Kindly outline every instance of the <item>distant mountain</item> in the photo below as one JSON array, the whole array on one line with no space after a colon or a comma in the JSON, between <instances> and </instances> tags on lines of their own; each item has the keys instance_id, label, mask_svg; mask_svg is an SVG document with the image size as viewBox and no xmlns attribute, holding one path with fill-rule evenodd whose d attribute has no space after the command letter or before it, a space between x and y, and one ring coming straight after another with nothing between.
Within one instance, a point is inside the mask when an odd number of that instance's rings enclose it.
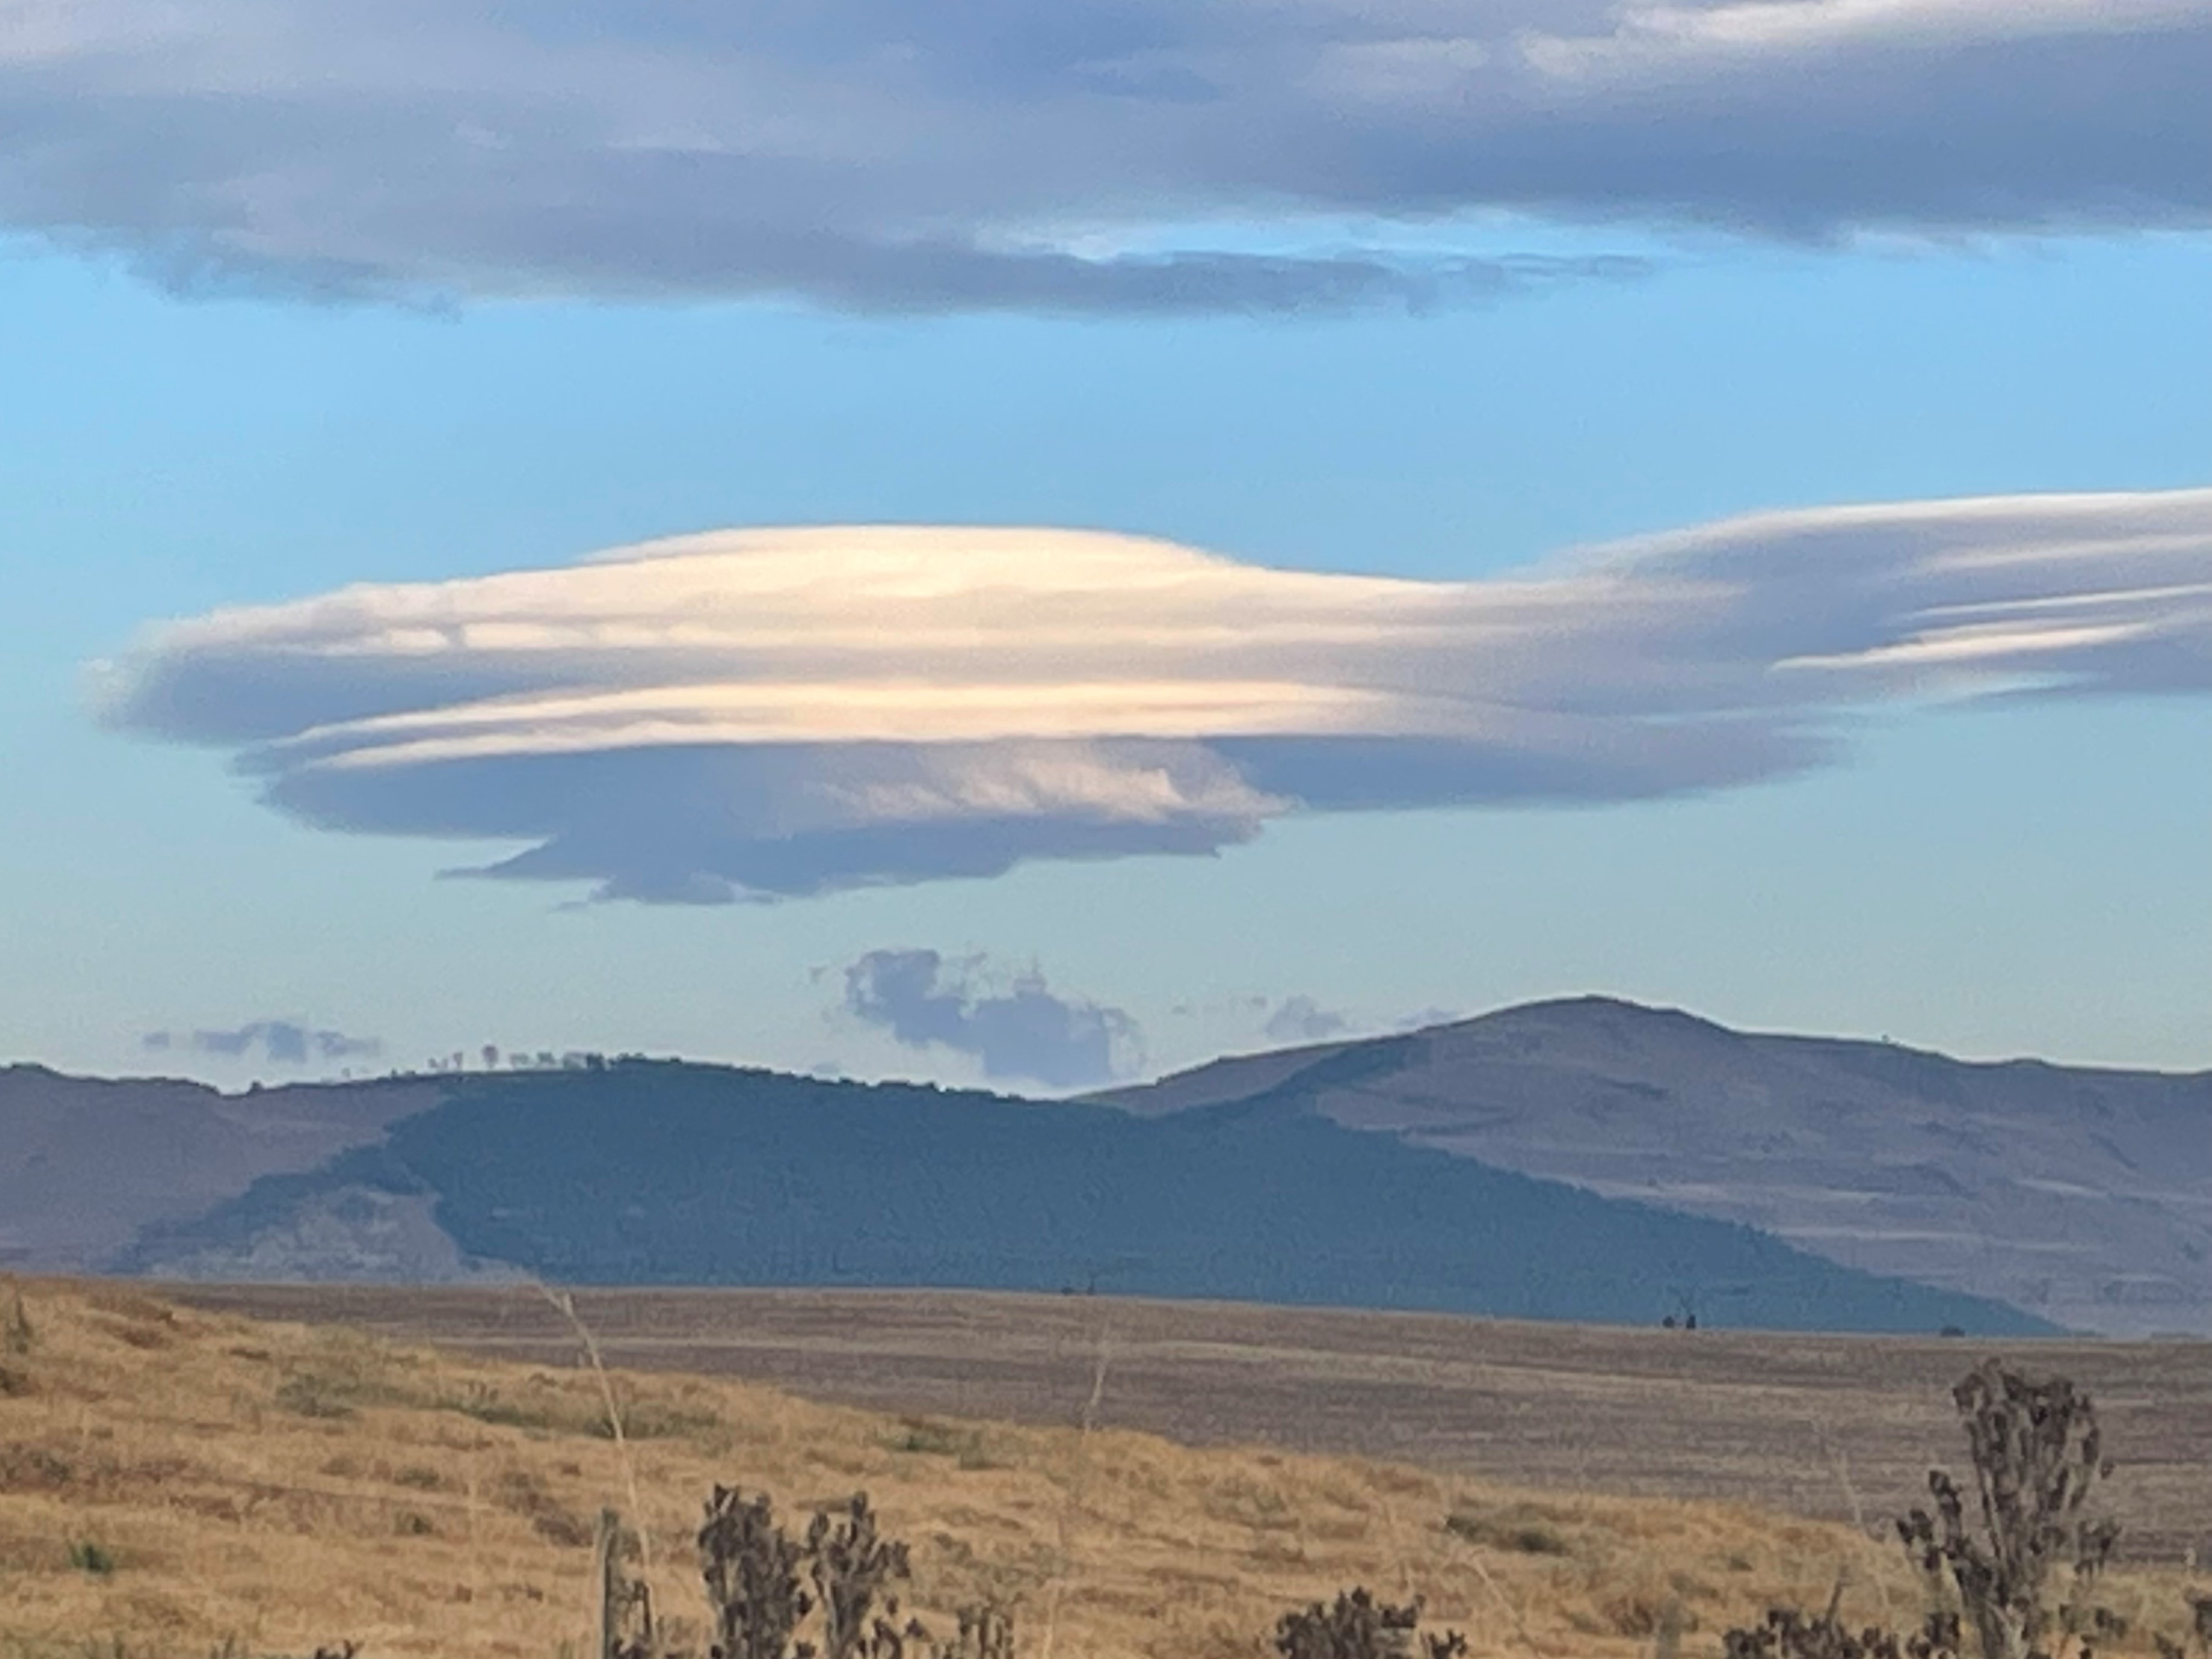
<instances>
[{"instance_id":1,"label":"distant mountain","mask_svg":"<svg viewBox=\"0 0 2212 1659\"><path fill-rule=\"evenodd\" d=\"M351 1275L361 1255L346 1243L349 1224L366 1229L368 1255L386 1261L434 1225L450 1273L522 1272L572 1284L932 1285L1013 1290L1066 1289L1644 1323L1689 1300L1715 1322L1778 1328L2031 1333L2050 1327L1994 1302L1845 1269L1741 1226L1670 1213L1340 1127L1316 1114L1296 1088L1152 1119L1092 1103L1030 1102L914 1085L864 1085L676 1062L633 1061L607 1070L453 1079L439 1103L309 1172L268 1176L198 1219L149 1226L115 1263L137 1272L204 1277ZM1355 1052L1325 1061L1309 1080L1352 1083L1372 1057Z\"/></svg>"},{"instance_id":2,"label":"distant mountain","mask_svg":"<svg viewBox=\"0 0 2212 1659\"><path fill-rule=\"evenodd\" d=\"M1751 1225L1837 1262L1993 1297L2073 1328L2118 1334L2212 1331L2212 1072L2185 1075L2063 1066L2034 1060L1973 1064L1886 1043L1739 1033L1680 1012L1589 997L1530 1005L1414 1034L1237 1057L1098 1098L1147 1117L1296 1092L1334 1124L1612 1196Z\"/></svg>"}]
</instances>

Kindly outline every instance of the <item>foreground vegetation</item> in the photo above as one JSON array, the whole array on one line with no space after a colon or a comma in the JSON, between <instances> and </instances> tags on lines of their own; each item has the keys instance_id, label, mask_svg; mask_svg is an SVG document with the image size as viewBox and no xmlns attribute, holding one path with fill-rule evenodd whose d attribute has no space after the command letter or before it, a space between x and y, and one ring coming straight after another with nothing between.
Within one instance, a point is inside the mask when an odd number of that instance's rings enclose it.
<instances>
[{"instance_id":1,"label":"foreground vegetation","mask_svg":"<svg viewBox=\"0 0 2212 1659\"><path fill-rule=\"evenodd\" d=\"M122 1286L32 1283L0 1316L0 1655L81 1656L88 1639L126 1656L340 1652L581 1658L646 1638L637 1620L649 1606L655 1650L748 1659L702 1567L702 1533L785 1541L791 1585L818 1604L825 1550L880 1567L864 1626L969 1659L1006 1659L1008 1623L1024 1659L1338 1659L1363 1627L1378 1642L1462 1639L1470 1657L1713 1654L1787 1607L1842 1632L1915 1627L1926 1591L1897 1537L1729 1507L1503 1489L1401 1465L1240 1449L1200 1450L1078 1423L1056 1431L883 1415L820 1406L742 1382L478 1362L330 1330L184 1311ZM2125 1630L2106 1650L2145 1653L2190 1640L2184 1575L2132 1570L2102 1575L2096 1599ZM787 1638L824 1644L819 1605ZM1778 1646L1775 1651L1847 1659L1852 1649ZM775 1519L822 1511L822 1532Z\"/></svg>"}]
</instances>

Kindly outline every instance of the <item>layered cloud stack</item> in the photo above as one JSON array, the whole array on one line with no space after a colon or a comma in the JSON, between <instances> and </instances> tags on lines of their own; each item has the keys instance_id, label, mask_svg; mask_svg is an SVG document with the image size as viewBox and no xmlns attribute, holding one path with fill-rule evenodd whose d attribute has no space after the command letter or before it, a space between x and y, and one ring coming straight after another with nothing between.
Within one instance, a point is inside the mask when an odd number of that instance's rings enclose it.
<instances>
[{"instance_id":1,"label":"layered cloud stack","mask_svg":"<svg viewBox=\"0 0 2212 1659\"><path fill-rule=\"evenodd\" d=\"M1583 553L1508 579L1449 582L1267 569L1148 539L1064 530L874 526L718 532L619 550L572 567L407 586L363 586L289 605L224 611L160 629L106 674L107 716L121 727L231 750L278 808L328 829L526 842L487 874L595 882L601 896L704 902L1002 872L1022 860L1217 852L1284 814L1531 801L1613 801L1742 785L1815 766L1834 750L1844 714L1869 705L1960 696L2105 695L2212 689L2212 490L1914 503L1760 515Z\"/></svg>"}]
</instances>

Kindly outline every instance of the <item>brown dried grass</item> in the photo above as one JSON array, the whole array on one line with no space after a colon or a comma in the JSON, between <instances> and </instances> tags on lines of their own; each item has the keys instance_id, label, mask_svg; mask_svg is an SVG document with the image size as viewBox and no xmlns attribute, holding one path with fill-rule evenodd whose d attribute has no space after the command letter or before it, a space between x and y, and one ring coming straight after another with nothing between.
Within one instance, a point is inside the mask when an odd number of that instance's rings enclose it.
<instances>
[{"instance_id":1,"label":"brown dried grass","mask_svg":"<svg viewBox=\"0 0 2212 1659\"><path fill-rule=\"evenodd\" d=\"M1680 1614L1686 1654L1718 1650L1717 1632L1778 1601L1821 1605L1843 1573L1847 1614L1917 1601L1900 1550L1847 1528L1720 1505L1508 1489L1402 1465L1247 1449L1197 1449L1115 1429L961 1424L929 1437L893 1417L805 1401L758 1385L671 1376L499 1364L381 1342L354 1332L193 1312L112 1285L32 1281L21 1287L33 1343L7 1361L18 1382L0 1401L0 1656L82 1655L88 1640L136 1656L204 1654L228 1641L258 1652L303 1652L343 1638L362 1642L364 1658L586 1653L594 1627L591 1517L628 1503L633 1472L652 1552L654 1602L697 1634L701 1611L690 1536L714 1480L770 1491L787 1516L866 1490L914 1557L910 1604L944 1628L963 1602L1012 1601L1037 1632L1051 1606L1060 1652L1088 1659L1257 1659L1280 1612L1358 1582L1425 1601L1432 1619L1468 1631L1475 1655L1601 1659L1648 1652L1656 1631ZM2136 1573L2116 1580L2112 1601L2130 1613L2181 1607L2178 1577ZM71 1546L93 1542L114 1560L106 1574L71 1565ZM606 1428L611 1398L627 1431L619 1446Z\"/></svg>"}]
</instances>

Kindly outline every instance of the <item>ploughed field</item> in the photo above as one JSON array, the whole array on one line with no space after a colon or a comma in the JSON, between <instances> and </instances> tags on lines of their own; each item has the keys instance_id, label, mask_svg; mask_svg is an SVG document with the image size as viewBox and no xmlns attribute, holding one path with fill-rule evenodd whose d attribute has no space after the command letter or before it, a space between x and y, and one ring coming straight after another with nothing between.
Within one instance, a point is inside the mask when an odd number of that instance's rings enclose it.
<instances>
[{"instance_id":1,"label":"ploughed field","mask_svg":"<svg viewBox=\"0 0 2212 1659\"><path fill-rule=\"evenodd\" d=\"M1975 1361L1996 1352L2034 1371L2063 1373L2093 1393L2118 1469L2109 1488L2127 1559L2164 1565L2212 1561L2212 1343L1953 1340L1604 1328L1248 1305L933 1291L596 1289L575 1292L575 1306L611 1366L744 1378L841 1405L1051 1425L1074 1422L1097 1389L1096 1421L1199 1445L1261 1444L1292 1451L1386 1459L1511 1486L1660 1498L1724 1500L1875 1528L1923 1496L1929 1467L1966 1467L1948 1389ZM537 1291L522 1287L187 1286L162 1291L201 1307L265 1317L351 1324L386 1335L543 1364L577 1362L575 1334Z\"/></svg>"}]
</instances>

